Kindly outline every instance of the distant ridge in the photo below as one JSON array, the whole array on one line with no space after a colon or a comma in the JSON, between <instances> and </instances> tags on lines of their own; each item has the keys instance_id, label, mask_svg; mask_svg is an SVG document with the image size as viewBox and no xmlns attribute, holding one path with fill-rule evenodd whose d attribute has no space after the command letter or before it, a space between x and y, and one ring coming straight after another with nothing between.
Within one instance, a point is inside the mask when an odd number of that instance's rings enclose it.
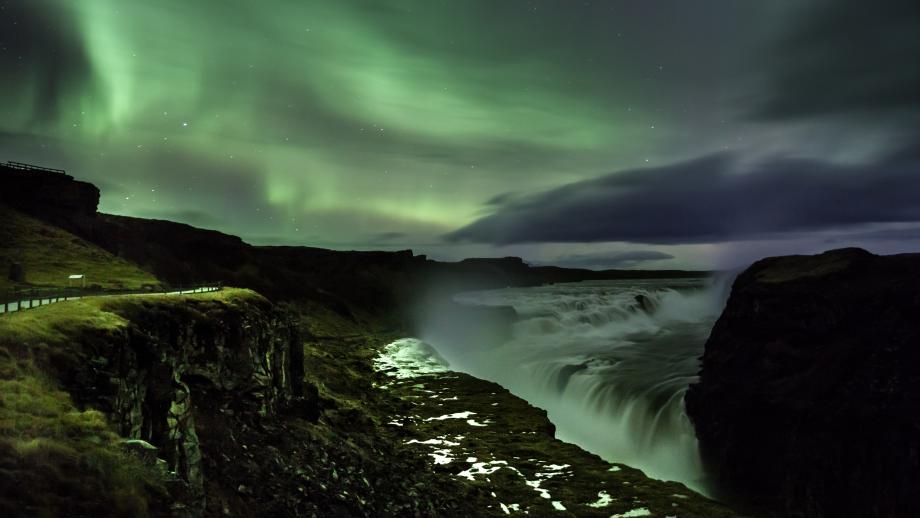
<instances>
[{"instance_id":1,"label":"distant ridge","mask_svg":"<svg viewBox=\"0 0 920 518\"><path fill-rule=\"evenodd\" d=\"M97 212L100 192L97 187L56 170L34 166L29 170L10 163L0 165L0 203L68 231L116 256L136 264L168 284L185 284L202 279L220 281L227 285L250 288L276 300L317 300L348 314L355 312L375 314L400 312L434 285L442 292L606 279L671 278L697 278L707 276L709 272L692 271L590 270L546 266L532 267L518 257L466 259L458 262L437 262L407 250L395 252L373 251L337 251L311 247L277 246L252 246L236 236L174 222L112 215Z\"/></svg>"}]
</instances>

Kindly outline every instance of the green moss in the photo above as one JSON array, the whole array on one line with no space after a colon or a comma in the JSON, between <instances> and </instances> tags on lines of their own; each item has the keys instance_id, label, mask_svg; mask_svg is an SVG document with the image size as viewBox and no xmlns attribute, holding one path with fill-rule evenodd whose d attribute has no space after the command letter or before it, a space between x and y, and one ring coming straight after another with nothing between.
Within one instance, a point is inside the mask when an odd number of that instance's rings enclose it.
<instances>
[{"instance_id":1,"label":"green moss","mask_svg":"<svg viewBox=\"0 0 920 518\"><path fill-rule=\"evenodd\" d=\"M25 311L13 313L0 318L0 341L9 345L26 344L32 347L38 344L60 344L87 333L114 332L126 326L127 322L123 315L140 306L154 302L161 307L186 305L190 297L197 301L213 301L235 307L252 302L268 303L261 295L247 289L225 288L220 291L207 293L183 295L167 294L108 296L93 297L61 302Z\"/></svg>"},{"instance_id":2,"label":"green moss","mask_svg":"<svg viewBox=\"0 0 920 518\"><path fill-rule=\"evenodd\" d=\"M767 283L779 283L812 277L823 277L849 268L855 261L872 255L865 251L860 249L849 248L834 250L811 256L786 256L766 259L760 262L761 268L756 275L757 281Z\"/></svg>"},{"instance_id":3,"label":"green moss","mask_svg":"<svg viewBox=\"0 0 920 518\"><path fill-rule=\"evenodd\" d=\"M0 340L10 344L60 343L66 341L77 332L89 329L111 331L124 326L126 321L113 312L103 310L104 298L100 297L61 302L26 311L18 312L0 318Z\"/></svg>"},{"instance_id":4,"label":"green moss","mask_svg":"<svg viewBox=\"0 0 920 518\"><path fill-rule=\"evenodd\" d=\"M155 301L159 304L171 305L179 305L186 304L189 297L194 297L194 300L205 301L214 301L235 307L257 301L266 304L270 303L263 296L250 289L227 287L217 291L195 294L188 294L182 295L170 294L132 295L120 297L101 297L97 299L100 307L116 310L121 306L136 303L140 301Z\"/></svg>"},{"instance_id":5,"label":"green moss","mask_svg":"<svg viewBox=\"0 0 920 518\"><path fill-rule=\"evenodd\" d=\"M42 222L0 204L0 220L4 221L0 229L0 276L0 291L8 290L17 286L7 277L12 263L23 265L26 285L59 287L68 285L68 274L84 274L88 284L95 284L109 288L139 288L145 285L158 285L159 281L150 273L137 266L59 228Z\"/></svg>"}]
</instances>

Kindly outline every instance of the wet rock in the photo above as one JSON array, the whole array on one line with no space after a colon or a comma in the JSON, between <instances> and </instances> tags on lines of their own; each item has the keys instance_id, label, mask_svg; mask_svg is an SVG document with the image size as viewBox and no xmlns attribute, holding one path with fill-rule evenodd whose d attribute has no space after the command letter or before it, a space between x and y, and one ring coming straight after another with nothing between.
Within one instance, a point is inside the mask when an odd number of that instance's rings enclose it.
<instances>
[{"instance_id":1,"label":"wet rock","mask_svg":"<svg viewBox=\"0 0 920 518\"><path fill-rule=\"evenodd\" d=\"M157 458L158 448L145 441L137 439L130 439L119 442L123 450L138 458L148 465L155 465L159 459Z\"/></svg>"},{"instance_id":2,"label":"wet rock","mask_svg":"<svg viewBox=\"0 0 920 518\"><path fill-rule=\"evenodd\" d=\"M654 301L644 294L640 294L635 296L635 301L638 308L642 311L646 313L651 313L655 311L656 305Z\"/></svg>"},{"instance_id":3,"label":"wet rock","mask_svg":"<svg viewBox=\"0 0 920 518\"><path fill-rule=\"evenodd\" d=\"M21 263L14 262L10 264L8 275L8 280L9 280L15 283L21 283L25 282L25 270Z\"/></svg>"}]
</instances>

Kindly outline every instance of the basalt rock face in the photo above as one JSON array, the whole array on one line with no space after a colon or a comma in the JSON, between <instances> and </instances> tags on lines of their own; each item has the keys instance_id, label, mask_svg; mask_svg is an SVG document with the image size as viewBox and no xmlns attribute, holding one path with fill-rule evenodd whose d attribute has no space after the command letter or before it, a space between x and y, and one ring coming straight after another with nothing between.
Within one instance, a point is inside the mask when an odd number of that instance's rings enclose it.
<instances>
[{"instance_id":1,"label":"basalt rock face","mask_svg":"<svg viewBox=\"0 0 920 518\"><path fill-rule=\"evenodd\" d=\"M200 416L217 428L237 426L244 420L254 427L264 418L309 404L303 400L303 350L295 325L287 316L260 297L254 295L229 304L221 301L189 299L186 304L164 304L154 299L140 299L136 302L119 303L117 312L128 320L127 326L102 335L81 337L79 361L69 358L56 369L77 404L103 410L123 437L147 441L157 448L157 456L165 460L174 477L169 487L179 515L199 515L206 507L206 472L202 457L207 447L199 437L203 432L198 422Z\"/></svg>"},{"instance_id":2,"label":"basalt rock face","mask_svg":"<svg viewBox=\"0 0 920 518\"><path fill-rule=\"evenodd\" d=\"M100 190L95 186L86 182L76 181L73 177L63 173L44 171L25 171L13 169L0 163L0 202L51 223L68 228L73 228L77 220L95 216L100 197Z\"/></svg>"},{"instance_id":3,"label":"basalt rock face","mask_svg":"<svg viewBox=\"0 0 920 518\"><path fill-rule=\"evenodd\" d=\"M686 396L687 410L695 425L704 461L724 491L769 515L796 517L862 516L867 517L920 516L920 276L920 254L876 256L860 249L843 249L818 255L771 258L759 261L737 278L725 309L706 343L699 383L692 386Z\"/></svg>"}]
</instances>

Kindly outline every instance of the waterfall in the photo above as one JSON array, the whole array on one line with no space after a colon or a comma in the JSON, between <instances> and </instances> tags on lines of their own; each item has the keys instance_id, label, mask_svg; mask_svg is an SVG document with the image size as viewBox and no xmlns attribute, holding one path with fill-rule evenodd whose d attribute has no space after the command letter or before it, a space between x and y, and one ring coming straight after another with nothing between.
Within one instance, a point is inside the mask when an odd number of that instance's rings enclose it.
<instances>
[{"instance_id":1,"label":"waterfall","mask_svg":"<svg viewBox=\"0 0 920 518\"><path fill-rule=\"evenodd\" d=\"M455 369L502 384L517 395L547 410L559 436L607 459L640 468L654 478L680 481L695 489L706 492L694 431L684 411L683 397L688 386L695 381L705 340L724 303L726 278L719 282L694 280L616 281L571 283L532 288L514 288L466 293L454 297L457 303L473 306L512 306L520 317L513 325L511 339L473 344L460 342L434 325L423 329L422 337Z\"/></svg>"}]
</instances>

